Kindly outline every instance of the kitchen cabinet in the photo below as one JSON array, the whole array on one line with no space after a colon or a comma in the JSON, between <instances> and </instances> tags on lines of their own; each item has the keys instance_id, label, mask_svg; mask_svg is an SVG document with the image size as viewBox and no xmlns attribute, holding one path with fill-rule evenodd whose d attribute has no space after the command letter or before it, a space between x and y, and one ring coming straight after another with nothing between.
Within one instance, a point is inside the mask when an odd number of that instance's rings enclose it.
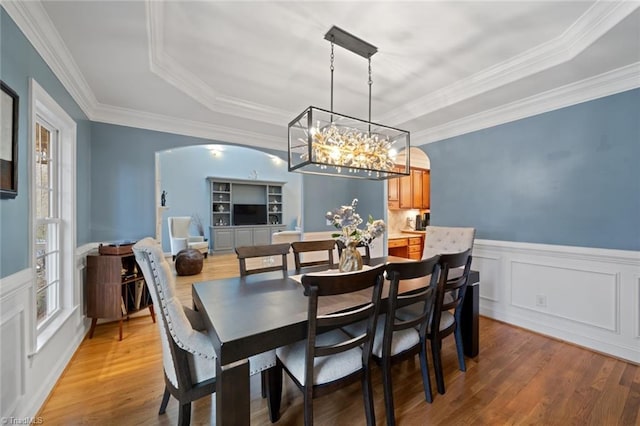
<instances>
[{"instance_id":1,"label":"kitchen cabinet","mask_svg":"<svg viewBox=\"0 0 640 426\"><path fill-rule=\"evenodd\" d=\"M430 209L430 170L414 168L411 168L410 175L388 180L388 208L392 210L403 209Z\"/></svg>"},{"instance_id":2,"label":"kitchen cabinet","mask_svg":"<svg viewBox=\"0 0 640 426\"><path fill-rule=\"evenodd\" d=\"M388 255L418 260L422 259L422 249L423 245L422 242L423 236L412 236L389 238L388 245Z\"/></svg>"}]
</instances>

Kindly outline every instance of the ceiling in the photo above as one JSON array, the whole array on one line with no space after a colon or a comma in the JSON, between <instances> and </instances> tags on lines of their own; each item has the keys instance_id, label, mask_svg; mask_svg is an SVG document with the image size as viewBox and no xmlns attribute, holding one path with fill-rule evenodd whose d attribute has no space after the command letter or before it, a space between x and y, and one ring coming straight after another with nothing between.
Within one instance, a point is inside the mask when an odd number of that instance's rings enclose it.
<instances>
[{"instance_id":1,"label":"ceiling","mask_svg":"<svg viewBox=\"0 0 640 426\"><path fill-rule=\"evenodd\" d=\"M379 48L372 58L372 121L411 131L411 142L415 146L626 90L640 86L640 2L580 1L434 2L305 1L301 2L251 1L26 1L2 3L90 119L286 151L288 122L310 105L329 109L330 79L330 45L323 36L334 24ZM366 119L368 94L366 60L336 45L334 111Z\"/></svg>"}]
</instances>

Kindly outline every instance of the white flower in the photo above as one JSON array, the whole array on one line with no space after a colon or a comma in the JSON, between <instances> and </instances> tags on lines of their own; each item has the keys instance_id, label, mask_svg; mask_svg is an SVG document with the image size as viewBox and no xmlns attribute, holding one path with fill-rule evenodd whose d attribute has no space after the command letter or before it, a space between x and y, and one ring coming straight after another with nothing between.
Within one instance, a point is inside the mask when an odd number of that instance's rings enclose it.
<instances>
[{"instance_id":1,"label":"white flower","mask_svg":"<svg viewBox=\"0 0 640 426\"><path fill-rule=\"evenodd\" d=\"M373 217L369 216L365 230L357 228L363 221L359 214L355 212L358 200L354 199L350 206L342 206L338 209L326 213L325 217L336 228L342 231L331 236L337 238L347 245L351 243L357 244L361 242L368 245L374 239L382 235L386 228L384 221L380 220L374 220Z\"/></svg>"}]
</instances>

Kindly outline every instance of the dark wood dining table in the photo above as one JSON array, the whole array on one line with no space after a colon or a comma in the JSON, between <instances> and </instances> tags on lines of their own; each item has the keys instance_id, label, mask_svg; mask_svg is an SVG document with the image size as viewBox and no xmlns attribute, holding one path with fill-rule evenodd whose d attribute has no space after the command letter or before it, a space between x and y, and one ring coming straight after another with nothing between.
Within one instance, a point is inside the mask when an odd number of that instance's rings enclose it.
<instances>
[{"instance_id":1,"label":"dark wood dining table","mask_svg":"<svg viewBox=\"0 0 640 426\"><path fill-rule=\"evenodd\" d=\"M193 299L196 309L201 312L217 355L216 366L216 422L217 426L232 425L248 425L250 421L249 357L282 346L287 345L306 338L307 324L307 299L304 295L302 285L291 276L305 273L322 271L327 266L305 268L301 270L279 271L194 283L192 287ZM365 298L356 296L329 299L321 308L326 312L333 312L365 302ZM468 330L474 336L465 336L477 353L477 289L474 303L464 303L469 324L466 328L472 328L475 317L475 332ZM412 261L404 258L387 256L371 259L370 266L383 263ZM479 283L479 274L473 270L469 283ZM409 291L421 283L409 283L400 291ZM389 293L386 285L383 291L383 300ZM465 342L465 354L475 356L468 350ZM463 335L465 332L465 320L463 315Z\"/></svg>"}]
</instances>

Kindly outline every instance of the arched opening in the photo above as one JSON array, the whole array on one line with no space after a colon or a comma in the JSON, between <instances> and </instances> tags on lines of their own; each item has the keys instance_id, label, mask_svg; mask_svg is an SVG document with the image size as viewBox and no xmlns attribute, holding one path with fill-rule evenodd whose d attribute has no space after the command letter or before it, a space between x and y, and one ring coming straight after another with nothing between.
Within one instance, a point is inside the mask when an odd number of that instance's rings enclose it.
<instances>
[{"instance_id":1,"label":"arched opening","mask_svg":"<svg viewBox=\"0 0 640 426\"><path fill-rule=\"evenodd\" d=\"M393 235L408 230L415 230L418 215L424 219L424 214L430 212L430 159L424 151L416 147L410 147L410 166L413 173L409 176L390 180L388 188L388 208L387 215L389 234ZM406 152L400 152L397 158L397 163L404 163Z\"/></svg>"},{"instance_id":2,"label":"arched opening","mask_svg":"<svg viewBox=\"0 0 640 426\"><path fill-rule=\"evenodd\" d=\"M301 215L302 207L301 189L302 180L299 174L289 173L286 161L279 157L259 150L240 146L215 144L182 147L156 152L155 167L156 221L156 239L161 242L166 253L169 249L167 217L172 216L190 216L201 222L201 230L192 223L194 234L203 231L205 238L209 238L209 228L212 224L212 204L208 177L254 181L278 181L287 183L283 186L283 199L282 223L289 229L294 229ZM164 190L166 204L162 206L161 199Z\"/></svg>"}]
</instances>

